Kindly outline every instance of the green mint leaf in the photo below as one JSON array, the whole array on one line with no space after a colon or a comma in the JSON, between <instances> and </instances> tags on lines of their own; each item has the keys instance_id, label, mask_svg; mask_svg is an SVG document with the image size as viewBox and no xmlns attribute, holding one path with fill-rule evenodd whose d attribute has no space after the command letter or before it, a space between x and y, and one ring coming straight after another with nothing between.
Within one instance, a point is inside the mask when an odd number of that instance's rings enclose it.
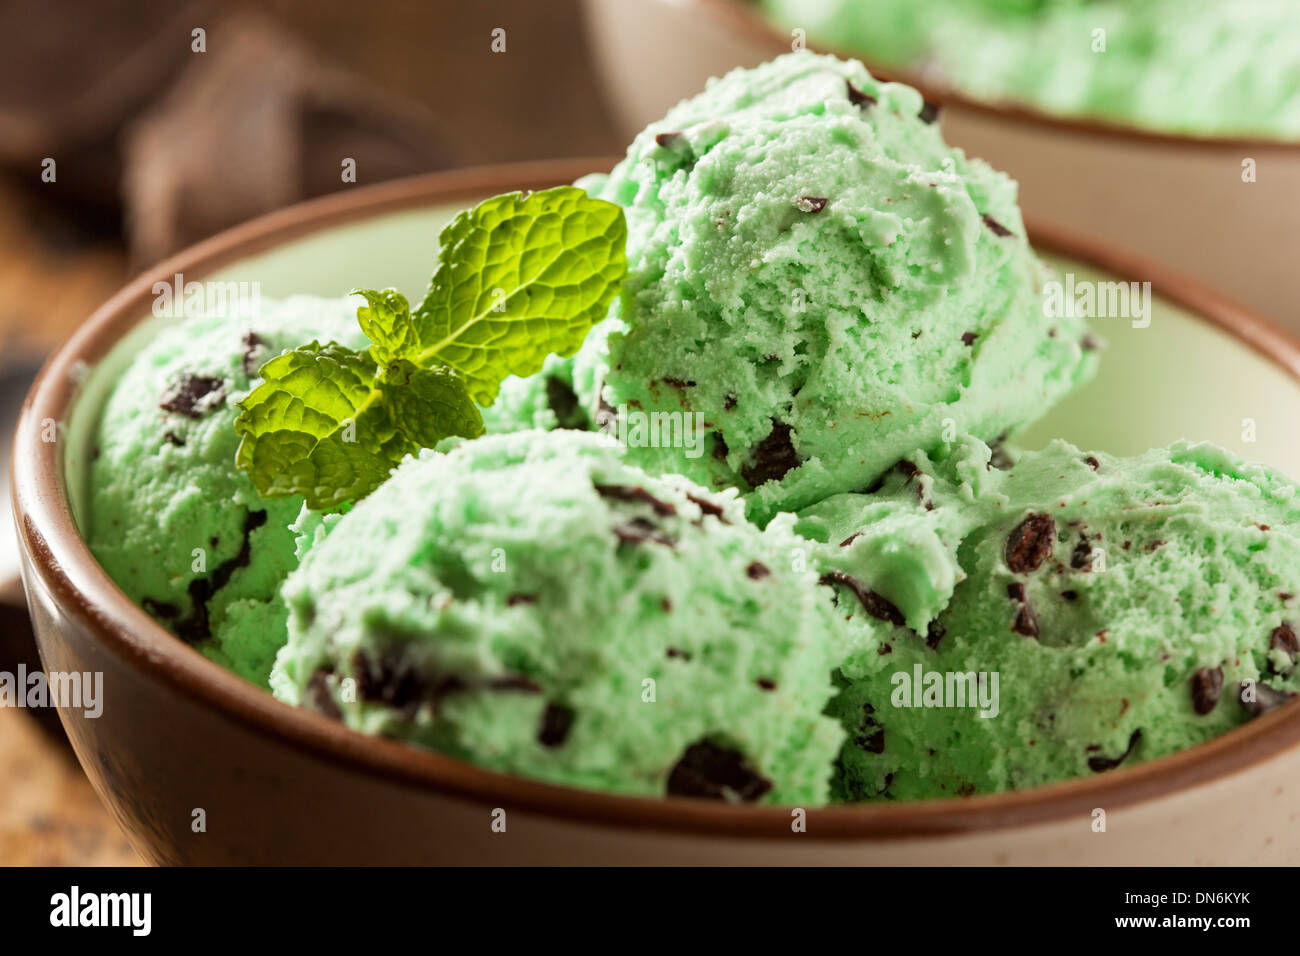
<instances>
[{"instance_id":1,"label":"green mint leaf","mask_svg":"<svg viewBox=\"0 0 1300 956\"><path fill-rule=\"evenodd\" d=\"M352 289L349 294L363 296L368 304L357 309L358 324L373 344L369 350L378 365L386 365L398 357L405 357L418 352L418 338L411 318L408 300L394 288L380 290Z\"/></svg>"},{"instance_id":2,"label":"green mint leaf","mask_svg":"<svg viewBox=\"0 0 1300 956\"><path fill-rule=\"evenodd\" d=\"M235 427L241 438L236 458L238 467L247 471L262 496L302 495L311 509L331 510L364 497L385 480L401 458L456 434L472 438L483 432L482 420L461 379L448 369L420 369L401 359L382 370L368 352L356 352L333 343L322 346L314 342L271 359L260 369L264 382L239 404L242 410Z\"/></svg>"},{"instance_id":3,"label":"green mint leaf","mask_svg":"<svg viewBox=\"0 0 1300 956\"><path fill-rule=\"evenodd\" d=\"M462 373L474 401L486 406L494 402L501 380L510 374L527 375L537 372L548 354L569 355L576 351L591 326L604 317L626 270L626 222L621 207L588 197L580 188L565 186L524 195L515 193L494 197L457 216L441 233L439 263L427 293L411 315L420 350L412 359L419 367L446 363Z\"/></svg>"}]
</instances>

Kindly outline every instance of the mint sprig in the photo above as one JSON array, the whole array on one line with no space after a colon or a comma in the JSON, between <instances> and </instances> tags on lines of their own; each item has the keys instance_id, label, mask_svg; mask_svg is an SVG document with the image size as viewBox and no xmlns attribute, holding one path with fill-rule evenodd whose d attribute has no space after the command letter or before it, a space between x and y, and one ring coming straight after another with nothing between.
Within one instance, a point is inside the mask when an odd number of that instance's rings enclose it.
<instances>
[{"instance_id":1,"label":"mint sprig","mask_svg":"<svg viewBox=\"0 0 1300 956\"><path fill-rule=\"evenodd\" d=\"M373 344L364 352L314 341L270 360L259 370L264 381L239 405L237 466L247 471L262 496L303 495L309 507L329 511L372 492L405 456L454 435L473 438L484 432L478 405L491 405L505 376L534 374L549 354L572 355L594 323L603 318L626 270L626 222L619 206L590 198L573 186L527 194L514 193L495 197L456 217L440 234L439 264L424 298L414 310L397 290L353 290L367 301L357 312L359 326Z\"/></svg>"}]
</instances>

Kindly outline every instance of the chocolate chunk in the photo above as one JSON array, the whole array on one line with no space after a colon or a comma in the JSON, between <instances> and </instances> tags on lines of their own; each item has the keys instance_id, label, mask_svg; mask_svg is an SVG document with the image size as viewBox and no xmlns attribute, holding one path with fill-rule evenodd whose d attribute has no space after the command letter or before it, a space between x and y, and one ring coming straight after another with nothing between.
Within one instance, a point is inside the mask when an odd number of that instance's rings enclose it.
<instances>
[{"instance_id":1,"label":"chocolate chunk","mask_svg":"<svg viewBox=\"0 0 1300 956\"><path fill-rule=\"evenodd\" d=\"M987 214L984 214L982 218L985 225L998 237L1008 237L1014 235L1011 231Z\"/></svg>"},{"instance_id":2,"label":"chocolate chunk","mask_svg":"<svg viewBox=\"0 0 1300 956\"><path fill-rule=\"evenodd\" d=\"M570 385L557 376L549 375L544 378L548 406L555 416L558 428L572 430L589 430L589 424L576 394Z\"/></svg>"},{"instance_id":3,"label":"chocolate chunk","mask_svg":"<svg viewBox=\"0 0 1300 956\"><path fill-rule=\"evenodd\" d=\"M791 440L792 427L785 423L774 420L772 430L752 451L750 463L741 468L742 477L752 487L757 487L769 481L780 480L791 470L798 466L801 462Z\"/></svg>"},{"instance_id":4,"label":"chocolate chunk","mask_svg":"<svg viewBox=\"0 0 1300 956\"><path fill-rule=\"evenodd\" d=\"M768 678L760 678L756 680L757 686L761 689L767 691L771 691L775 690L777 686L776 682Z\"/></svg>"},{"instance_id":5,"label":"chocolate chunk","mask_svg":"<svg viewBox=\"0 0 1300 956\"><path fill-rule=\"evenodd\" d=\"M737 405L738 399L734 393L728 393L724 398L723 406L724 410L731 410Z\"/></svg>"},{"instance_id":6,"label":"chocolate chunk","mask_svg":"<svg viewBox=\"0 0 1300 956\"><path fill-rule=\"evenodd\" d=\"M179 617L181 613L180 609L176 604L145 597L140 602L143 609L153 617L163 621L172 621Z\"/></svg>"},{"instance_id":7,"label":"chocolate chunk","mask_svg":"<svg viewBox=\"0 0 1300 956\"><path fill-rule=\"evenodd\" d=\"M674 132L660 133L655 136L656 145L662 148L671 149L675 148L683 140L683 134L679 131L672 131Z\"/></svg>"},{"instance_id":8,"label":"chocolate chunk","mask_svg":"<svg viewBox=\"0 0 1300 956\"><path fill-rule=\"evenodd\" d=\"M988 467L1004 470L1012 466L1013 462L1005 450L1004 446L1009 436L1009 431L1005 430L994 439L990 446L991 455Z\"/></svg>"},{"instance_id":9,"label":"chocolate chunk","mask_svg":"<svg viewBox=\"0 0 1300 956\"><path fill-rule=\"evenodd\" d=\"M818 213L825 209L828 202L828 197L799 196L794 202L795 207L806 213Z\"/></svg>"},{"instance_id":10,"label":"chocolate chunk","mask_svg":"<svg viewBox=\"0 0 1300 956\"><path fill-rule=\"evenodd\" d=\"M876 98L856 88L849 80L845 81L847 95L850 103L863 109L869 108L879 102Z\"/></svg>"},{"instance_id":11,"label":"chocolate chunk","mask_svg":"<svg viewBox=\"0 0 1300 956\"><path fill-rule=\"evenodd\" d=\"M215 407L225 395L225 381L219 377L190 375L183 378L171 387L160 399L159 406L165 410L195 419L201 418Z\"/></svg>"},{"instance_id":12,"label":"chocolate chunk","mask_svg":"<svg viewBox=\"0 0 1300 956\"><path fill-rule=\"evenodd\" d=\"M944 636L946 635L946 628L940 619L935 618L931 620L927 626L927 632L925 641L928 647L932 649L937 649Z\"/></svg>"},{"instance_id":13,"label":"chocolate chunk","mask_svg":"<svg viewBox=\"0 0 1300 956\"><path fill-rule=\"evenodd\" d=\"M169 430L164 433L163 437L165 441L177 447L182 447L186 444L185 439L174 432Z\"/></svg>"},{"instance_id":14,"label":"chocolate chunk","mask_svg":"<svg viewBox=\"0 0 1300 956\"><path fill-rule=\"evenodd\" d=\"M544 710L538 731L537 738L539 744L548 748L553 748L562 745L567 738L574 720L574 712L569 708L551 701Z\"/></svg>"},{"instance_id":15,"label":"chocolate chunk","mask_svg":"<svg viewBox=\"0 0 1300 956\"><path fill-rule=\"evenodd\" d=\"M1092 550L1087 540L1086 536L1081 533L1079 540L1072 552L1070 564L1073 569L1080 570L1089 570L1091 563Z\"/></svg>"},{"instance_id":16,"label":"chocolate chunk","mask_svg":"<svg viewBox=\"0 0 1300 956\"><path fill-rule=\"evenodd\" d=\"M676 540L665 534L644 518L635 518L624 524L615 526L612 531L621 542L633 544L652 542L671 548L675 547Z\"/></svg>"},{"instance_id":17,"label":"chocolate chunk","mask_svg":"<svg viewBox=\"0 0 1300 956\"><path fill-rule=\"evenodd\" d=\"M921 121L927 124L933 124L937 119L939 115L940 109L938 105L927 101L923 101L923 106L918 115Z\"/></svg>"},{"instance_id":18,"label":"chocolate chunk","mask_svg":"<svg viewBox=\"0 0 1300 956\"><path fill-rule=\"evenodd\" d=\"M307 706L332 719L339 720L343 716L342 712L330 691L329 679L333 672L330 668L321 667L314 672L307 685L304 702Z\"/></svg>"},{"instance_id":19,"label":"chocolate chunk","mask_svg":"<svg viewBox=\"0 0 1300 956\"><path fill-rule=\"evenodd\" d=\"M1078 592L1071 589L1061 591L1061 597L1065 600L1071 602L1077 600Z\"/></svg>"},{"instance_id":20,"label":"chocolate chunk","mask_svg":"<svg viewBox=\"0 0 1300 956\"><path fill-rule=\"evenodd\" d=\"M749 564L746 569L746 574L750 579L757 580L768 577L771 573L769 568L761 562L755 561Z\"/></svg>"},{"instance_id":21,"label":"chocolate chunk","mask_svg":"<svg viewBox=\"0 0 1300 956\"><path fill-rule=\"evenodd\" d=\"M1096 756L1088 758L1088 768L1095 773L1102 773L1116 768L1132 754L1142 735L1141 730L1139 729L1134 731L1130 737L1127 747L1123 753L1114 759L1102 756Z\"/></svg>"},{"instance_id":22,"label":"chocolate chunk","mask_svg":"<svg viewBox=\"0 0 1300 956\"><path fill-rule=\"evenodd\" d=\"M900 626L905 625L905 619L897 607L881 595L863 586L856 578L842 571L834 570L824 573L819 580L820 584L829 586L842 585L850 590L868 614L874 618Z\"/></svg>"},{"instance_id":23,"label":"chocolate chunk","mask_svg":"<svg viewBox=\"0 0 1300 956\"><path fill-rule=\"evenodd\" d=\"M726 459L729 454L729 449L724 437L720 431L713 432L714 443L712 453L715 460L721 461Z\"/></svg>"},{"instance_id":24,"label":"chocolate chunk","mask_svg":"<svg viewBox=\"0 0 1300 956\"><path fill-rule=\"evenodd\" d=\"M1084 462L1093 470L1095 471L1099 470L1100 464L1097 458L1091 455L1084 458Z\"/></svg>"},{"instance_id":25,"label":"chocolate chunk","mask_svg":"<svg viewBox=\"0 0 1300 956\"><path fill-rule=\"evenodd\" d=\"M250 378L257 377L260 367L264 363L261 357L265 349L265 342L255 332L249 331L243 337L243 351L241 363L244 372Z\"/></svg>"},{"instance_id":26,"label":"chocolate chunk","mask_svg":"<svg viewBox=\"0 0 1300 956\"><path fill-rule=\"evenodd\" d=\"M692 659L692 655L688 652L682 651L674 647L668 647L666 653L668 658L673 659L680 658L684 661L689 661Z\"/></svg>"},{"instance_id":27,"label":"chocolate chunk","mask_svg":"<svg viewBox=\"0 0 1300 956\"><path fill-rule=\"evenodd\" d=\"M703 515L709 515L717 518L724 524L730 524L725 515L725 511L720 505L689 492L686 495L687 499L697 505L700 509Z\"/></svg>"},{"instance_id":28,"label":"chocolate chunk","mask_svg":"<svg viewBox=\"0 0 1300 956\"><path fill-rule=\"evenodd\" d=\"M614 484L595 484L595 489L600 496L616 500L634 502L642 502L649 505L657 515L670 516L677 514L677 508L671 503L660 500L641 487L628 485Z\"/></svg>"},{"instance_id":29,"label":"chocolate chunk","mask_svg":"<svg viewBox=\"0 0 1300 956\"><path fill-rule=\"evenodd\" d=\"M1012 631L1023 636L1039 638L1039 630L1036 616L1029 603L1024 583L1018 582L1008 583L1007 590L1008 597L1019 605L1017 615L1011 626Z\"/></svg>"},{"instance_id":30,"label":"chocolate chunk","mask_svg":"<svg viewBox=\"0 0 1300 956\"><path fill-rule=\"evenodd\" d=\"M1241 692L1239 698L1244 709L1253 717L1259 716L1296 697L1296 692L1288 690L1278 690L1262 682L1254 682L1254 700L1248 701L1243 699L1250 682L1242 681L1240 687Z\"/></svg>"},{"instance_id":31,"label":"chocolate chunk","mask_svg":"<svg viewBox=\"0 0 1300 956\"><path fill-rule=\"evenodd\" d=\"M968 332L962 333L961 340L965 346L972 346L978 337L978 333Z\"/></svg>"},{"instance_id":32,"label":"chocolate chunk","mask_svg":"<svg viewBox=\"0 0 1300 956\"><path fill-rule=\"evenodd\" d=\"M512 607L527 604L535 604L538 600L538 596L533 594L515 593L508 596L506 602L506 607Z\"/></svg>"},{"instance_id":33,"label":"chocolate chunk","mask_svg":"<svg viewBox=\"0 0 1300 956\"><path fill-rule=\"evenodd\" d=\"M356 650L352 660L352 668L357 680L358 691L363 700L381 703L396 709L411 709L431 696L431 687L408 659L399 645L391 645L382 650L377 661L364 649ZM460 681L454 678L443 682L448 690L461 689Z\"/></svg>"},{"instance_id":34,"label":"chocolate chunk","mask_svg":"<svg viewBox=\"0 0 1300 956\"><path fill-rule=\"evenodd\" d=\"M219 564L207 578L196 578L190 582L187 589L191 600L191 609L188 616L174 625L173 632L184 641L191 644L197 644L212 636L207 605L208 600L228 583L235 572L248 565L251 559L251 534L267 522L266 510L247 512L244 520L240 550L231 558Z\"/></svg>"},{"instance_id":35,"label":"chocolate chunk","mask_svg":"<svg viewBox=\"0 0 1300 956\"><path fill-rule=\"evenodd\" d=\"M666 792L670 795L753 802L772 789L772 783L750 766L742 753L704 739L688 747L669 775Z\"/></svg>"},{"instance_id":36,"label":"chocolate chunk","mask_svg":"<svg viewBox=\"0 0 1300 956\"><path fill-rule=\"evenodd\" d=\"M1270 650L1282 650L1294 665L1298 654L1300 654L1300 642L1295 631L1289 623L1284 622L1277 627L1273 629L1270 640Z\"/></svg>"},{"instance_id":37,"label":"chocolate chunk","mask_svg":"<svg viewBox=\"0 0 1300 956\"><path fill-rule=\"evenodd\" d=\"M1051 556L1056 540L1056 527L1051 515L1031 513L1009 534L1004 551L1005 564L1013 573L1022 574L1031 573Z\"/></svg>"},{"instance_id":38,"label":"chocolate chunk","mask_svg":"<svg viewBox=\"0 0 1300 956\"><path fill-rule=\"evenodd\" d=\"M1224 675L1222 667L1209 668L1203 667L1196 670L1190 679L1190 687L1194 710L1199 715L1206 715L1213 711L1219 701L1224 682Z\"/></svg>"}]
</instances>

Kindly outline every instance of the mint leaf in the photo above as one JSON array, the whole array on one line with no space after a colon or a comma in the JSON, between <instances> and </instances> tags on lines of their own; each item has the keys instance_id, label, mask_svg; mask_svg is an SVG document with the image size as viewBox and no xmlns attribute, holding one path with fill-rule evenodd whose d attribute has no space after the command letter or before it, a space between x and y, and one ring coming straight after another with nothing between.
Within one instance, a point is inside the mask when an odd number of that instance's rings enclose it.
<instances>
[{"instance_id":1,"label":"mint leaf","mask_svg":"<svg viewBox=\"0 0 1300 956\"><path fill-rule=\"evenodd\" d=\"M358 324L373 344L368 351L379 365L385 365L395 359L418 351L418 339L410 315L408 300L395 289L389 288L381 291L354 289L348 294L366 297L368 305L359 307L357 311Z\"/></svg>"},{"instance_id":2,"label":"mint leaf","mask_svg":"<svg viewBox=\"0 0 1300 956\"><path fill-rule=\"evenodd\" d=\"M464 376L472 397L483 406L494 402L500 383L508 374L527 375L537 372L548 354L570 355L577 350L591 326L604 317L626 269L626 222L621 207L588 197L580 188L565 186L524 195L519 193L497 196L456 217L440 234L440 263L425 296L411 315L420 350L413 360L422 367L434 362L452 366Z\"/></svg>"},{"instance_id":3,"label":"mint leaf","mask_svg":"<svg viewBox=\"0 0 1300 956\"><path fill-rule=\"evenodd\" d=\"M242 439L236 455L237 467L247 470L262 496L302 495L311 509L331 510L369 494L387 478L393 466L422 447L429 447L454 434L472 438L483 432L482 420L461 379L447 369L423 370L401 360L381 370L368 353L353 351L333 343L323 346L313 342L273 358L260 369L264 382L240 404L242 412L235 426Z\"/></svg>"}]
</instances>

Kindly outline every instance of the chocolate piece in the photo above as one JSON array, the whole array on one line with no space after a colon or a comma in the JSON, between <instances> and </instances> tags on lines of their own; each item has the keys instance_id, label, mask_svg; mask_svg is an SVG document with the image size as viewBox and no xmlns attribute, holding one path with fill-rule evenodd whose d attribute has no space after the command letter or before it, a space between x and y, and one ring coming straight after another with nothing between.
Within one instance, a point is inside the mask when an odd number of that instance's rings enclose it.
<instances>
[{"instance_id":1,"label":"chocolate piece","mask_svg":"<svg viewBox=\"0 0 1300 956\"><path fill-rule=\"evenodd\" d=\"M676 507L671 503L663 501L655 497L643 488L638 486L615 484L595 484L595 489L600 496L616 500L634 502L642 502L648 504L659 516L671 516L677 513Z\"/></svg>"},{"instance_id":2,"label":"chocolate piece","mask_svg":"<svg viewBox=\"0 0 1300 956\"><path fill-rule=\"evenodd\" d=\"M181 612L178 606L173 603L156 600L145 596L140 602L143 609L153 617L165 621L172 621L179 617Z\"/></svg>"},{"instance_id":3,"label":"chocolate piece","mask_svg":"<svg viewBox=\"0 0 1300 956\"><path fill-rule=\"evenodd\" d=\"M570 732L574 719L574 712L569 708L551 701L545 709L542 716L537 736L538 743L544 747L553 748L562 745Z\"/></svg>"},{"instance_id":4,"label":"chocolate piece","mask_svg":"<svg viewBox=\"0 0 1300 956\"><path fill-rule=\"evenodd\" d=\"M265 350L266 344L263 339L250 329L244 336L242 341L243 349L241 364L246 375L250 378L257 377L260 367L264 363L260 357Z\"/></svg>"},{"instance_id":5,"label":"chocolate piece","mask_svg":"<svg viewBox=\"0 0 1300 956\"><path fill-rule=\"evenodd\" d=\"M1296 692L1287 690L1278 690L1262 682L1254 682L1254 701L1247 701L1242 698L1249 682L1241 681L1239 699L1244 709L1253 717L1259 716L1296 697Z\"/></svg>"},{"instance_id":6,"label":"chocolate piece","mask_svg":"<svg viewBox=\"0 0 1300 956\"><path fill-rule=\"evenodd\" d=\"M968 332L962 333L961 340L965 346L972 346L978 337L978 333Z\"/></svg>"},{"instance_id":7,"label":"chocolate piece","mask_svg":"<svg viewBox=\"0 0 1300 956\"><path fill-rule=\"evenodd\" d=\"M158 403L162 409L194 419L199 419L213 409L225 395L225 382L221 377L191 375L183 378L165 392Z\"/></svg>"},{"instance_id":8,"label":"chocolate piece","mask_svg":"<svg viewBox=\"0 0 1300 956\"><path fill-rule=\"evenodd\" d=\"M589 425L578 398L571 386L557 376L549 375L544 379L548 406L556 417L558 428L573 430L589 430Z\"/></svg>"},{"instance_id":9,"label":"chocolate piece","mask_svg":"<svg viewBox=\"0 0 1300 956\"><path fill-rule=\"evenodd\" d=\"M1012 582L1007 585L1007 591L1008 597L1019 605L1017 615L1011 626L1012 632L1028 637L1039 638L1039 632L1037 619L1029 603L1026 590L1024 584L1020 582Z\"/></svg>"},{"instance_id":10,"label":"chocolate piece","mask_svg":"<svg viewBox=\"0 0 1300 956\"><path fill-rule=\"evenodd\" d=\"M1100 464L1097 458L1091 455L1085 457L1084 461L1091 469L1095 471L1099 470Z\"/></svg>"},{"instance_id":11,"label":"chocolate piece","mask_svg":"<svg viewBox=\"0 0 1300 956\"><path fill-rule=\"evenodd\" d=\"M1094 337L1091 333L1086 333L1080 341L1080 346L1083 351L1095 351L1101 349L1101 344L1099 340Z\"/></svg>"},{"instance_id":12,"label":"chocolate piece","mask_svg":"<svg viewBox=\"0 0 1300 956\"><path fill-rule=\"evenodd\" d=\"M937 649L944 636L946 635L946 628L942 621L937 618L931 620L927 626L927 632L925 641L928 647L932 649Z\"/></svg>"},{"instance_id":13,"label":"chocolate piece","mask_svg":"<svg viewBox=\"0 0 1300 956\"><path fill-rule=\"evenodd\" d=\"M866 612L874 618L900 626L905 625L905 619L897 607L881 595L863 586L856 578L842 571L833 570L823 574L819 580L820 584L829 586L842 585L848 588L858 600Z\"/></svg>"},{"instance_id":14,"label":"chocolate piece","mask_svg":"<svg viewBox=\"0 0 1300 956\"><path fill-rule=\"evenodd\" d=\"M1085 535L1081 533L1080 539L1073 550L1070 563L1072 568L1085 571L1090 569L1092 550Z\"/></svg>"},{"instance_id":15,"label":"chocolate piece","mask_svg":"<svg viewBox=\"0 0 1300 956\"><path fill-rule=\"evenodd\" d=\"M768 678L760 678L755 682L759 688L766 691L771 691L775 690L777 686L776 682Z\"/></svg>"},{"instance_id":16,"label":"chocolate piece","mask_svg":"<svg viewBox=\"0 0 1300 956\"><path fill-rule=\"evenodd\" d=\"M1051 556L1056 540L1056 527L1051 515L1031 513L1009 534L1004 551L1005 564L1013 573L1022 574L1031 573Z\"/></svg>"},{"instance_id":17,"label":"chocolate piece","mask_svg":"<svg viewBox=\"0 0 1300 956\"><path fill-rule=\"evenodd\" d=\"M687 380L675 377L664 376L661 381L676 388L682 389L696 386L695 380Z\"/></svg>"},{"instance_id":18,"label":"chocolate piece","mask_svg":"<svg viewBox=\"0 0 1300 956\"><path fill-rule=\"evenodd\" d=\"M1270 641L1270 650L1282 650L1294 665L1298 654L1300 654L1300 642L1295 631L1289 623L1284 622L1272 630Z\"/></svg>"},{"instance_id":19,"label":"chocolate piece","mask_svg":"<svg viewBox=\"0 0 1300 956\"><path fill-rule=\"evenodd\" d=\"M850 103L864 110L877 104L878 100L874 97L856 88L849 80L845 81L847 95Z\"/></svg>"},{"instance_id":20,"label":"chocolate piece","mask_svg":"<svg viewBox=\"0 0 1300 956\"><path fill-rule=\"evenodd\" d=\"M229 582L235 571L248 565L251 559L251 533L266 523L268 513L263 510L247 512L244 520L240 550L231 558L217 566L209 577L191 580L187 589L191 600L191 611L185 619L176 623L173 632L184 641L191 644L197 644L211 637L211 631L207 603L212 596Z\"/></svg>"},{"instance_id":21,"label":"chocolate piece","mask_svg":"<svg viewBox=\"0 0 1300 956\"><path fill-rule=\"evenodd\" d=\"M728 411L736 407L738 400L737 396L733 393L729 393L724 397L723 408Z\"/></svg>"},{"instance_id":22,"label":"chocolate piece","mask_svg":"<svg viewBox=\"0 0 1300 956\"><path fill-rule=\"evenodd\" d=\"M1213 711L1219 701L1224 682L1224 675L1222 667L1209 668L1203 667L1196 670L1190 679L1190 687L1194 710L1199 715L1206 715Z\"/></svg>"},{"instance_id":23,"label":"chocolate piece","mask_svg":"<svg viewBox=\"0 0 1300 956\"><path fill-rule=\"evenodd\" d=\"M666 794L721 800L755 801L772 789L772 783L750 766L742 753L704 739L688 747L669 775Z\"/></svg>"},{"instance_id":24,"label":"chocolate piece","mask_svg":"<svg viewBox=\"0 0 1300 956\"><path fill-rule=\"evenodd\" d=\"M686 495L687 499L697 505L703 514L718 518L724 524L730 524L725 515L724 509L720 505L689 492Z\"/></svg>"},{"instance_id":25,"label":"chocolate piece","mask_svg":"<svg viewBox=\"0 0 1300 956\"><path fill-rule=\"evenodd\" d=\"M508 596L506 602L506 607L512 607L525 604L535 604L538 600L538 596L533 594L514 593Z\"/></svg>"},{"instance_id":26,"label":"chocolate piece","mask_svg":"<svg viewBox=\"0 0 1300 956\"><path fill-rule=\"evenodd\" d=\"M675 547L676 541L662 532L646 519L640 518L634 518L629 522L613 527L613 533L621 542L633 544L652 542L671 548Z\"/></svg>"},{"instance_id":27,"label":"chocolate piece","mask_svg":"<svg viewBox=\"0 0 1300 956\"><path fill-rule=\"evenodd\" d=\"M828 202L828 197L799 196L793 203L800 210L806 213L819 213L825 208Z\"/></svg>"},{"instance_id":28,"label":"chocolate piece","mask_svg":"<svg viewBox=\"0 0 1300 956\"><path fill-rule=\"evenodd\" d=\"M746 569L746 574L750 579L757 580L768 577L771 573L769 568L761 562L755 561L749 564Z\"/></svg>"},{"instance_id":29,"label":"chocolate piece","mask_svg":"<svg viewBox=\"0 0 1300 956\"><path fill-rule=\"evenodd\" d=\"M1009 431L1004 429L990 445L991 453L989 467L1001 470L1009 469L1014 463L1004 449L1004 445L1009 436Z\"/></svg>"},{"instance_id":30,"label":"chocolate piece","mask_svg":"<svg viewBox=\"0 0 1300 956\"><path fill-rule=\"evenodd\" d=\"M984 223L997 237L1008 237L1014 235L1011 231L987 214L981 216Z\"/></svg>"},{"instance_id":31,"label":"chocolate piece","mask_svg":"<svg viewBox=\"0 0 1300 956\"><path fill-rule=\"evenodd\" d=\"M307 685L304 703L309 707L329 718L339 720L343 716L342 712L330 691L329 679L333 672L329 667L321 667L314 672Z\"/></svg>"},{"instance_id":32,"label":"chocolate piece","mask_svg":"<svg viewBox=\"0 0 1300 956\"><path fill-rule=\"evenodd\" d=\"M668 647L666 653L667 657L671 659L680 658L684 661L689 661L692 659L692 655L688 652L682 651L674 647Z\"/></svg>"},{"instance_id":33,"label":"chocolate piece","mask_svg":"<svg viewBox=\"0 0 1300 956\"><path fill-rule=\"evenodd\" d=\"M431 688L407 659L401 646L391 645L382 650L377 661L364 649L357 650L352 659L352 668L357 680L358 691L363 700L382 703L396 709L412 709L431 696ZM460 680L453 678L441 683L449 690L460 689Z\"/></svg>"},{"instance_id":34,"label":"chocolate piece","mask_svg":"<svg viewBox=\"0 0 1300 956\"><path fill-rule=\"evenodd\" d=\"M163 437L165 441L177 447L182 447L186 444L185 439L174 432L169 430L164 433Z\"/></svg>"},{"instance_id":35,"label":"chocolate piece","mask_svg":"<svg viewBox=\"0 0 1300 956\"><path fill-rule=\"evenodd\" d=\"M932 103L928 101L923 101L923 106L918 116L921 121L927 124L933 124L939 116L940 108L937 104Z\"/></svg>"},{"instance_id":36,"label":"chocolate piece","mask_svg":"<svg viewBox=\"0 0 1300 956\"><path fill-rule=\"evenodd\" d=\"M839 543L839 547L846 547L862 535L862 532L854 532Z\"/></svg>"},{"instance_id":37,"label":"chocolate piece","mask_svg":"<svg viewBox=\"0 0 1300 956\"><path fill-rule=\"evenodd\" d=\"M751 487L757 487L771 480L780 480L791 470L801 463L791 439L792 426L774 419L772 430L753 450L750 463L741 468L741 475Z\"/></svg>"},{"instance_id":38,"label":"chocolate piece","mask_svg":"<svg viewBox=\"0 0 1300 956\"><path fill-rule=\"evenodd\" d=\"M1078 592L1071 589L1061 591L1061 596L1064 600L1072 602L1076 600L1078 596Z\"/></svg>"},{"instance_id":39,"label":"chocolate piece","mask_svg":"<svg viewBox=\"0 0 1300 956\"><path fill-rule=\"evenodd\" d=\"M729 449L724 437L720 431L713 432L714 443L712 453L715 460L725 460L729 453Z\"/></svg>"},{"instance_id":40,"label":"chocolate piece","mask_svg":"<svg viewBox=\"0 0 1300 956\"><path fill-rule=\"evenodd\" d=\"M1116 768L1132 754L1142 735L1141 730L1139 729L1134 731L1130 737L1127 747L1123 753L1114 759L1102 756L1096 756L1088 758L1088 768L1095 773L1102 773Z\"/></svg>"},{"instance_id":41,"label":"chocolate piece","mask_svg":"<svg viewBox=\"0 0 1300 956\"><path fill-rule=\"evenodd\" d=\"M671 149L675 148L683 139L683 134L679 131L672 131L674 132L660 133L655 136L656 145L662 148Z\"/></svg>"}]
</instances>

